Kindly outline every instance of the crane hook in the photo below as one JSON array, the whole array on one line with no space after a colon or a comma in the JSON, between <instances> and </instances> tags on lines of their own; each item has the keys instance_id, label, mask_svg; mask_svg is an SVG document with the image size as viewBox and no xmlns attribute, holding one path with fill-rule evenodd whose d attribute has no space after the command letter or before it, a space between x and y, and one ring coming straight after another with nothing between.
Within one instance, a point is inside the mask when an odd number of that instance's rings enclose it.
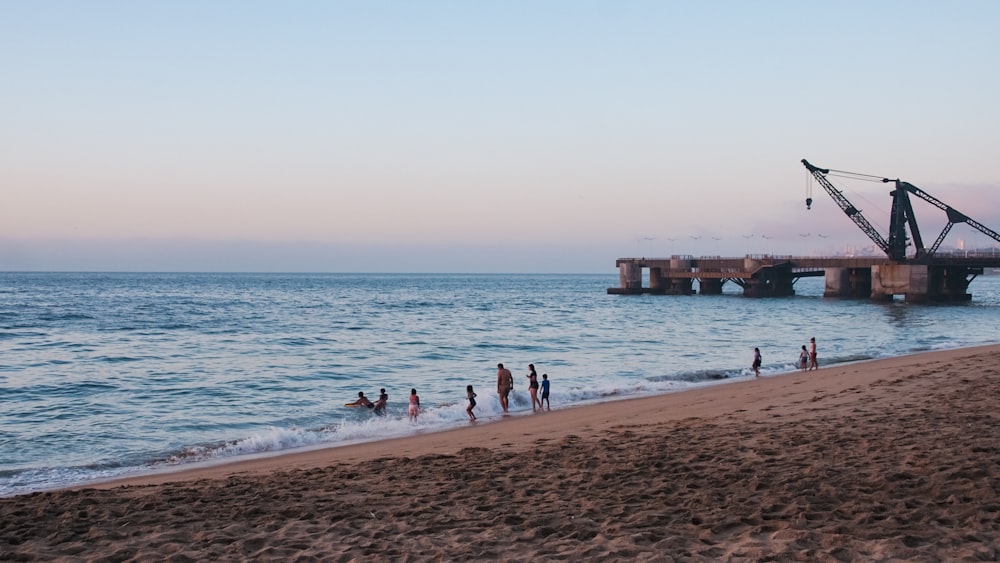
<instances>
[{"instance_id":1,"label":"crane hook","mask_svg":"<svg viewBox=\"0 0 1000 563\"><path fill-rule=\"evenodd\" d=\"M806 200L806 206L807 210L810 210L811 208L812 201L813 201L811 197L807 197Z\"/></svg>"}]
</instances>

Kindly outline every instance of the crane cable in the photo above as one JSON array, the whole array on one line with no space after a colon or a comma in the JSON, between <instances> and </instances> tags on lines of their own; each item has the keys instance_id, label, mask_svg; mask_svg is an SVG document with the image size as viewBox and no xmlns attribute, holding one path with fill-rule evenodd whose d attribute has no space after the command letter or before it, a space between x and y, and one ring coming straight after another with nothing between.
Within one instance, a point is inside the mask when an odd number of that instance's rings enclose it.
<instances>
[{"instance_id":1,"label":"crane cable","mask_svg":"<svg viewBox=\"0 0 1000 563\"><path fill-rule=\"evenodd\" d=\"M846 171L829 169L827 176L843 178L850 180L874 182L877 183L883 183L883 177ZM864 202L879 211L881 216L888 214L881 206L865 197L862 192L852 191L851 193L853 198ZM879 231L883 232L888 230L882 224L869 218L868 221Z\"/></svg>"},{"instance_id":2,"label":"crane cable","mask_svg":"<svg viewBox=\"0 0 1000 563\"><path fill-rule=\"evenodd\" d=\"M838 177L875 182L883 182L884 177L838 170L834 170L830 169L828 175Z\"/></svg>"}]
</instances>

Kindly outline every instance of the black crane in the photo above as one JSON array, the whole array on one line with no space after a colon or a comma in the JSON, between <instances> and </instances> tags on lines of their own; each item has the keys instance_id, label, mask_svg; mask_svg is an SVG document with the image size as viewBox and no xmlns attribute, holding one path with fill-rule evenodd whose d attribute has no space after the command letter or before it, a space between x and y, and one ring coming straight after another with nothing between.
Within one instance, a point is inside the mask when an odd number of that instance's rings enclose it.
<instances>
[{"instance_id":1,"label":"black crane","mask_svg":"<svg viewBox=\"0 0 1000 563\"><path fill-rule=\"evenodd\" d=\"M806 168L840 207L890 259L900 262L926 262L933 258L947 234L956 223L965 223L996 241L1000 242L1000 234L992 230L951 207L917 187L905 181L882 178L883 183L894 183L895 188L890 193L892 200L888 238L883 237L842 193L831 184L827 177L831 170L816 167L803 158L802 163ZM909 197L909 193L945 211L948 222L933 244L929 248L925 247ZM914 255L908 259L905 253L910 239L915 249ZM807 209L811 207L812 199L806 198ZM858 176L865 176L850 172L835 171ZM906 234L909 227L909 240Z\"/></svg>"}]
</instances>

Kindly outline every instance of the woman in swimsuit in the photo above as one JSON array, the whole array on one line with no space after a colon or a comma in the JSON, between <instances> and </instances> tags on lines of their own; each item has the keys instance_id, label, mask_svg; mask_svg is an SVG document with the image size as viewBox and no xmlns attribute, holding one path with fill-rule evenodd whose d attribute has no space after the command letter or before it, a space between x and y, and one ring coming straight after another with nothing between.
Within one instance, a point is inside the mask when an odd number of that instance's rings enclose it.
<instances>
[{"instance_id":1,"label":"woman in swimsuit","mask_svg":"<svg viewBox=\"0 0 1000 563\"><path fill-rule=\"evenodd\" d=\"M411 394L409 400L408 410L409 416L411 421L415 422L419 413L419 398L415 388L411 390Z\"/></svg>"},{"instance_id":2,"label":"woman in swimsuit","mask_svg":"<svg viewBox=\"0 0 1000 563\"><path fill-rule=\"evenodd\" d=\"M473 410L476 405L476 394L473 390L473 386L468 384L467 389L467 396L469 404L466 410L469 416L471 421L475 421L476 417L473 412Z\"/></svg>"},{"instance_id":3,"label":"woman in swimsuit","mask_svg":"<svg viewBox=\"0 0 1000 563\"><path fill-rule=\"evenodd\" d=\"M529 364L529 373L525 376L529 378L529 388L532 404L533 411L535 411L537 404L537 409L541 409L542 407L541 401L537 398L537 393L539 386L537 375L533 364Z\"/></svg>"}]
</instances>

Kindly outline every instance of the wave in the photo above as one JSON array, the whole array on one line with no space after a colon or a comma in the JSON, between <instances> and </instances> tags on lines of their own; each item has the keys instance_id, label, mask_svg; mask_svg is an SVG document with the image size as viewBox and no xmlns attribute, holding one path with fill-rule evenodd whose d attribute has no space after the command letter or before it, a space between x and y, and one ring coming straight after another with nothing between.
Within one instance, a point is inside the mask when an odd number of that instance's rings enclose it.
<instances>
[{"instance_id":1,"label":"wave","mask_svg":"<svg viewBox=\"0 0 1000 563\"><path fill-rule=\"evenodd\" d=\"M124 275L38 275L51 286L53 307L40 309L37 295L14 296L0 307L0 338L5 349L0 381L9 408L0 413L0 424L21 447L4 450L6 474L0 475L0 493L72 485L120 474L163 470L236 458L383 439L466 424L464 388L470 382L479 390L477 413L486 420L501 414L493 387L497 361L521 371L531 361L550 375L553 407L621 400L752 378L749 353L758 345L765 355L764 376L793 371L800 344L814 333L819 341L821 366L995 341L996 312L1000 306L1000 277L976 290L973 304L954 308L823 300L823 279L808 278L796 285L799 296L769 300L751 300L736 296L618 298L605 296L604 287L617 285L617 277L473 276L372 276ZM379 418L359 409L342 409L343 398L384 387L397 400L415 386L428 403L417 424L410 424L401 400L391 401L388 416ZM524 376L516 373L512 409L514 416L531 413ZM96 316L41 322L34 315L66 311Z\"/></svg>"},{"instance_id":2,"label":"wave","mask_svg":"<svg viewBox=\"0 0 1000 563\"><path fill-rule=\"evenodd\" d=\"M186 446L131 463L104 462L72 467L39 467L0 472L0 497L109 480L131 475L157 473L205 464L306 450L378 441L453 428L468 423L465 400L425 406L415 423L409 420L404 402L392 402L384 415L378 415L367 409L346 408L331 422L317 427L271 426L250 433L243 438ZM753 371L747 367L724 370L709 370L643 378L606 379L604 383L587 386L560 387L560 381L553 381L551 399L555 409L613 401L621 401L753 378ZM498 420L503 414L496 395L490 389L478 394L476 412L479 421ZM523 386L510 393L510 416L531 415L530 395ZM871 360L891 355L856 354L828 358L824 365ZM764 377L797 371L797 366L790 362L765 366L761 371Z\"/></svg>"}]
</instances>

